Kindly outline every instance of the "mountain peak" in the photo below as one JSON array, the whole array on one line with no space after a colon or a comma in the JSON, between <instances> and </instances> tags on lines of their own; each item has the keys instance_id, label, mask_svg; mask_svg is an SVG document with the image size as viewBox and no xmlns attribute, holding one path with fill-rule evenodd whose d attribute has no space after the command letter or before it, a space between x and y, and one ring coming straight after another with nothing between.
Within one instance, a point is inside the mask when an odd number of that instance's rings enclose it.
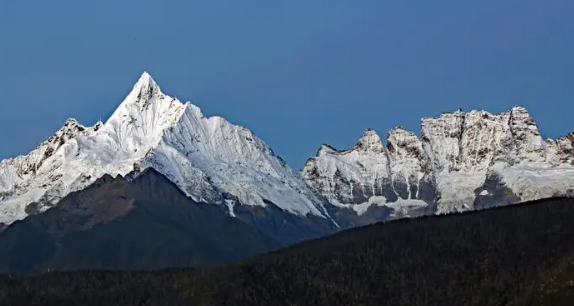
<instances>
[{"instance_id":1,"label":"mountain peak","mask_svg":"<svg viewBox=\"0 0 574 306\"><path fill-rule=\"evenodd\" d=\"M388 135L392 135L403 134L408 135L415 134L415 133L408 130L407 130L401 126L395 126L388 131Z\"/></svg>"},{"instance_id":2,"label":"mountain peak","mask_svg":"<svg viewBox=\"0 0 574 306\"><path fill-rule=\"evenodd\" d=\"M318 150L316 154L317 157L322 156L326 154L331 154L339 152L340 151L327 144L322 144Z\"/></svg>"},{"instance_id":3,"label":"mountain peak","mask_svg":"<svg viewBox=\"0 0 574 306\"><path fill-rule=\"evenodd\" d=\"M520 105L515 105L512 109L511 111L514 112L528 112L526 108Z\"/></svg>"},{"instance_id":4,"label":"mountain peak","mask_svg":"<svg viewBox=\"0 0 574 306\"><path fill-rule=\"evenodd\" d=\"M134 86L131 92L127 97L136 100L143 100L148 99L156 95L160 95L162 94L161 90L159 86L148 72L144 71Z\"/></svg>"},{"instance_id":5,"label":"mountain peak","mask_svg":"<svg viewBox=\"0 0 574 306\"><path fill-rule=\"evenodd\" d=\"M380 137L375 130L369 128L364 131L362 135L357 142L356 147L365 151L381 152L384 150L384 146Z\"/></svg>"},{"instance_id":6,"label":"mountain peak","mask_svg":"<svg viewBox=\"0 0 574 306\"><path fill-rule=\"evenodd\" d=\"M152 76L146 71L144 71L140 77L137 83L146 84L156 84Z\"/></svg>"}]
</instances>

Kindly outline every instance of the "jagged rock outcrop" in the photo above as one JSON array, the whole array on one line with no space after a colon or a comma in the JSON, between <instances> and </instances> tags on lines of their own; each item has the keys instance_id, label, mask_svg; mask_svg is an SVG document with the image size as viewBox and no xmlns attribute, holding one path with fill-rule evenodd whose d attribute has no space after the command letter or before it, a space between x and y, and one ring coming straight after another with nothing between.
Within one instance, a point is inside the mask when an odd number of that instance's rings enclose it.
<instances>
[{"instance_id":1,"label":"jagged rock outcrop","mask_svg":"<svg viewBox=\"0 0 574 306\"><path fill-rule=\"evenodd\" d=\"M389 131L387 139L387 145L390 161L390 170L392 181L393 190L398 197L404 199L420 199L428 203L432 203L436 197L435 191L433 174L430 170L430 161L423 148L423 144L415 134L399 127Z\"/></svg>"},{"instance_id":2,"label":"jagged rock outcrop","mask_svg":"<svg viewBox=\"0 0 574 306\"><path fill-rule=\"evenodd\" d=\"M317 158L310 158L302 171L303 177L315 188L320 191L333 205L342 206L349 203L363 203L374 197L381 197L396 199L396 195L392 190L389 155L383 143L377 133L373 130L366 130L352 149L343 151L336 150L326 145L321 146L317 154Z\"/></svg>"},{"instance_id":3,"label":"jagged rock outcrop","mask_svg":"<svg viewBox=\"0 0 574 306\"><path fill-rule=\"evenodd\" d=\"M426 203L426 212L447 213L492 207L560 195L566 195L574 189L574 133L556 140L543 140L533 119L525 108L516 106L509 111L498 115L482 111L444 113L437 118L422 118L421 123L421 138L401 128L392 129L388 134L387 149L372 150L367 158L360 160L355 156L367 156L358 149L366 135L376 135L374 131L368 130L355 147L347 151L342 151L323 145L316 157L309 159L302 172L303 177L322 194L337 205L354 209L358 215L368 212L370 207L382 206L391 207L407 203ZM357 193L351 186L359 186L361 191L367 189L379 173L384 173L385 181L375 185L376 193L363 192ZM376 148L383 148L381 143Z\"/></svg>"},{"instance_id":4,"label":"jagged rock outcrop","mask_svg":"<svg viewBox=\"0 0 574 306\"><path fill-rule=\"evenodd\" d=\"M555 140L547 139L547 160L550 164L554 166L565 165L574 165L574 132Z\"/></svg>"},{"instance_id":5,"label":"jagged rock outcrop","mask_svg":"<svg viewBox=\"0 0 574 306\"><path fill-rule=\"evenodd\" d=\"M336 219L342 224L347 226L365 224L390 219L420 215L422 211L433 211L433 203L435 196L432 176L426 175L425 171L428 167L428 160L416 135L399 128L389 131L388 140L389 144L386 148L377 133L370 129L366 130L353 148L349 150L341 151L326 145L321 146L316 157L308 160L301 172L306 181L328 199L330 203L342 210ZM358 218L348 214L353 212L362 217Z\"/></svg>"}]
</instances>

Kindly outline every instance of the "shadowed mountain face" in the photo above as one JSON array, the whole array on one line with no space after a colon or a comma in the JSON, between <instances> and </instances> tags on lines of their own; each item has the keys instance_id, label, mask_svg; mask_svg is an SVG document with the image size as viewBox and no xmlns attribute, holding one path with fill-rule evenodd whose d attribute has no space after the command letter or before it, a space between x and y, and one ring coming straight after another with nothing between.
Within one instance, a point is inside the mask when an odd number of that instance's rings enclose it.
<instances>
[{"instance_id":1,"label":"shadowed mountain face","mask_svg":"<svg viewBox=\"0 0 574 306\"><path fill-rule=\"evenodd\" d=\"M13 224L0 234L0 271L21 273L36 272L52 269L150 269L174 266L193 266L215 264L275 249L281 246L279 242L265 235L255 228L229 216L220 206L203 203L199 204L187 197L171 182L154 170L148 170L130 182L121 177L113 178L107 175L99 179L87 189L68 195L55 207L42 214L34 215ZM30 214L34 212L34 203L27 208Z\"/></svg>"},{"instance_id":2,"label":"shadowed mountain face","mask_svg":"<svg viewBox=\"0 0 574 306\"><path fill-rule=\"evenodd\" d=\"M501 305L574 305L574 199L551 199L526 204L462 214L403 220L354 229L324 238L303 243L286 249L218 267L194 269L175 269L146 272L108 272L96 271L60 272L19 279L0 276L0 305L7 305L309 305L474 305L478 306Z\"/></svg>"}]
</instances>

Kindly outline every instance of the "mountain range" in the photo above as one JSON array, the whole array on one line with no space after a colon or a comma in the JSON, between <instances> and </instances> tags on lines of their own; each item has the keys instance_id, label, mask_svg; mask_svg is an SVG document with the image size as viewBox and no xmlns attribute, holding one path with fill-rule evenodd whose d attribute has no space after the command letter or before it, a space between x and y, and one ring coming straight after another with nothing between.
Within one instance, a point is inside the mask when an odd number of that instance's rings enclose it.
<instances>
[{"instance_id":1,"label":"mountain range","mask_svg":"<svg viewBox=\"0 0 574 306\"><path fill-rule=\"evenodd\" d=\"M64 233L107 227L143 209L157 212L156 206L172 209L185 207L183 198L173 202L173 191L163 193L159 189L177 189L191 206L206 206L205 221L213 214L224 232L241 225L249 225L245 232L256 238L259 251L329 234L347 228L401 218L476 210L550 197L574 195L574 132L555 140L542 138L535 121L524 107L517 106L499 115L481 111L443 113L439 118L422 118L421 136L398 127L388 131L386 145L374 130L366 130L353 148L344 151L322 144L315 157L309 159L300 173L292 169L249 129L233 124L218 116L206 117L198 107L165 94L146 71L138 80L131 91L106 122L87 127L72 119L67 120L62 128L27 155L4 160L0 164L0 228L6 228L0 236L15 232L19 228L40 224L46 240L59 245ZM128 191L112 199L108 193L92 191L102 181ZM152 194L137 180L146 181L150 175L166 182ZM241 252L223 253L214 257L225 259L246 256ZM138 188L153 200L151 205L139 195ZM35 263L35 268L54 266ZM65 229L53 230L56 223Z\"/></svg>"},{"instance_id":2,"label":"mountain range","mask_svg":"<svg viewBox=\"0 0 574 306\"><path fill-rule=\"evenodd\" d=\"M444 113L439 118L425 118L421 119L422 137L398 127L388 131L386 147L375 131L367 129L354 147L348 150L339 150L327 145L321 146L316 157L309 159L301 173L306 181L328 199L329 203L338 207L352 209L359 215L368 215L376 212L376 207L393 208L392 217L405 217L422 209L439 213L451 213L511 204L548 197L574 194L574 132L556 140L542 138L534 120L524 107L516 106L509 111L496 116L484 111Z\"/></svg>"}]
</instances>

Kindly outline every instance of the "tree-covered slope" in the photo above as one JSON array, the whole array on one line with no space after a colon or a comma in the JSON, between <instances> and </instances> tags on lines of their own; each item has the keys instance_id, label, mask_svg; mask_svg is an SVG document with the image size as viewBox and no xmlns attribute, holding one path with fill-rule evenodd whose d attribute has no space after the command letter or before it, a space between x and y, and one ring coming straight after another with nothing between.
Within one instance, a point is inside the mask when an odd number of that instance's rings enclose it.
<instances>
[{"instance_id":1,"label":"tree-covered slope","mask_svg":"<svg viewBox=\"0 0 574 306\"><path fill-rule=\"evenodd\" d=\"M0 278L0 305L152 305L482 305L573 305L574 263L574 199L552 199L527 204L457 215L440 216L398 221L349 230L329 237L307 242L282 250L218 267L195 269L178 269L142 272L104 272L100 271L58 272L27 278Z\"/></svg>"}]
</instances>

